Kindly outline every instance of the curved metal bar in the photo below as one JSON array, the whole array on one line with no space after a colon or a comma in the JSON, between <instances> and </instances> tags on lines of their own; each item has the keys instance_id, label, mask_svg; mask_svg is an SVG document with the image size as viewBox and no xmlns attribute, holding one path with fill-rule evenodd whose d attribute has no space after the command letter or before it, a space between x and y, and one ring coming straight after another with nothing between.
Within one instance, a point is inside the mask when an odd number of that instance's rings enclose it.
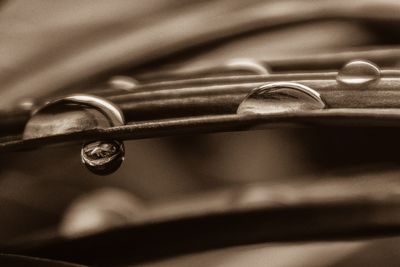
<instances>
[{"instance_id":1,"label":"curved metal bar","mask_svg":"<svg viewBox=\"0 0 400 267\"><path fill-rule=\"evenodd\" d=\"M99 131L87 131L79 133L59 135L46 139L37 139L27 142L21 141L18 133L0 136L1 150L33 144L42 145L46 142L57 143L66 141L91 139L95 138L108 139L120 138L129 139L146 138L192 132L199 130L208 132L243 129L243 125L248 128L253 125L290 120L301 124L305 122L309 123L338 124L345 122L352 121L352 125L360 125L354 118L363 121L363 126L369 123L361 118L368 118L370 124L377 125L396 126L399 120L400 94L397 89L400 85L400 71L395 69L381 71L379 82L368 87L368 90L359 90L363 87L350 90L336 81L337 72L290 74L275 74L260 76L256 76L221 78L207 78L174 82L163 82L145 86L139 85L133 93L107 96L108 101L100 97L85 95L75 95L50 102L55 103L64 101L74 104L82 104L96 107L101 111L106 111L107 117L116 118L115 126ZM249 92L258 86L266 90L272 86L294 87L321 103L325 102L328 108L318 111L314 110L301 114L292 114L279 117L266 114L255 119L250 116L240 116L236 115L237 108ZM129 125L123 126L122 117L126 116ZM331 118L324 122L321 117ZM266 81L271 85L265 85Z\"/></svg>"},{"instance_id":2,"label":"curved metal bar","mask_svg":"<svg viewBox=\"0 0 400 267\"><path fill-rule=\"evenodd\" d=\"M108 129L97 129L33 139L23 140L18 136L0 140L0 152L30 149L51 144L81 141L90 139L107 140L119 139L120 140L129 140L151 138L194 133L207 133L229 131L242 131L252 129L259 126L266 128L276 126L277 124L288 125L338 125L358 127L363 126L374 126L399 127L400 113L400 108L388 108L384 109L374 108L337 108L333 109L312 110L295 114L260 114L247 114L239 115L235 114L225 115L203 116L149 121L130 123L124 126L107 128Z\"/></svg>"},{"instance_id":3,"label":"curved metal bar","mask_svg":"<svg viewBox=\"0 0 400 267\"><path fill-rule=\"evenodd\" d=\"M142 262L218 248L250 244L294 241L343 240L400 235L400 207L398 170L374 175L356 174L345 179L341 176L326 176L313 182L293 182L289 184L271 185L270 183L241 186L205 194L199 202L199 196L184 199L185 205L180 205L176 202L165 202L158 207L149 205L143 212L136 215L135 221L128 225L91 235L71 238L65 238L55 233L50 237L41 234L34 239L5 244L1 246L2 251L59 259L99 266L110 266L130 264L138 264Z\"/></svg>"}]
</instances>

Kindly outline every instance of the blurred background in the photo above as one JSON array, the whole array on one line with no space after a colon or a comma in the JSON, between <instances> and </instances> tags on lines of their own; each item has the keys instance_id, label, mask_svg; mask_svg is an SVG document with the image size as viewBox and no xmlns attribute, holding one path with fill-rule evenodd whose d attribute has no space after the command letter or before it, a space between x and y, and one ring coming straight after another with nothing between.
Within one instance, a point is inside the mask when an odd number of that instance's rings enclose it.
<instances>
[{"instance_id":1,"label":"blurred background","mask_svg":"<svg viewBox=\"0 0 400 267\"><path fill-rule=\"evenodd\" d=\"M296 58L309 55L369 49L396 49L400 42L400 1L349 1L225 0L213 1L151 0L147 1L101 0L93 1L7 0L0 3L0 109L6 110L22 103L32 103L45 97L76 91L95 82L105 82L111 75L121 73L137 77L165 70L191 70L220 65L233 58L253 58L264 61ZM77 236L104 230L134 222L150 211L156 213L199 199L205 202L208 194L227 188L266 187L280 186L294 191L297 184L353 179L355 188L366 177L379 187L382 177L395 182L399 177L399 129L355 129L334 127L319 129L274 129L262 131L197 135L130 141L126 142L126 159L120 170L109 177L98 177L88 172L80 162L79 145L45 148L31 151L0 154L0 241L6 243L13 240L55 232L67 236ZM145 266L398 266L400 262L398 251L400 239L389 238L379 240L303 243L238 247L186 256L150 263ZM257 198L257 190L249 190L249 198Z\"/></svg>"}]
</instances>

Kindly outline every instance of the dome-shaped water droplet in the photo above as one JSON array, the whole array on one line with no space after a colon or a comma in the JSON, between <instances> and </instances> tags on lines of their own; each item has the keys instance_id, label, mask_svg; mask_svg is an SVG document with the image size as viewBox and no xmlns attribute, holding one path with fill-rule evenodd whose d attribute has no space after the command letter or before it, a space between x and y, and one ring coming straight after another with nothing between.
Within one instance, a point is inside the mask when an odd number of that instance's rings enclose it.
<instances>
[{"instance_id":1,"label":"dome-shaped water droplet","mask_svg":"<svg viewBox=\"0 0 400 267\"><path fill-rule=\"evenodd\" d=\"M346 64L338 73L337 77L337 81L341 84L347 87L351 87L360 88L369 86L379 81L380 77L380 69L374 64L370 62L362 60L353 60Z\"/></svg>"},{"instance_id":2,"label":"dome-shaped water droplet","mask_svg":"<svg viewBox=\"0 0 400 267\"><path fill-rule=\"evenodd\" d=\"M254 60L255 59L243 58L238 58L236 59L232 59L227 62L225 66L230 69L233 70L240 70L247 71L251 72L255 74L262 75L269 74L270 72L269 68L264 64L260 61Z\"/></svg>"},{"instance_id":3,"label":"dome-shaped water droplet","mask_svg":"<svg viewBox=\"0 0 400 267\"><path fill-rule=\"evenodd\" d=\"M133 89L137 86L138 82L138 81L128 76L113 76L108 82L110 86L114 89L118 89L122 90L129 91Z\"/></svg>"},{"instance_id":4,"label":"dome-shaped water droplet","mask_svg":"<svg viewBox=\"0 0 400 267\"><path fill-rule=\"evenodd\" d=\"M318 92L301 84L286 82L277 82L262 86L253 90L242 102L239 106L237 112L239 114L267 114L290 113L296 111L319 110L324 108L325 104L322 100Z\"/></svg>"}]
</instances>

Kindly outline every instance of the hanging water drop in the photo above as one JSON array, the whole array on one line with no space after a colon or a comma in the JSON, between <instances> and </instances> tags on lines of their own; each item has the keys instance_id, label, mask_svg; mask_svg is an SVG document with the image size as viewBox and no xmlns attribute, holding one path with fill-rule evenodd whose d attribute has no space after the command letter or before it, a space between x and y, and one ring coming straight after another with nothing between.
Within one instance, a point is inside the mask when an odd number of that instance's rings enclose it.
<instances>
[{"instance_id":1,"label":"hanging water drop","mask_svg":"<svg viewBox=\"0 0 400 267\"><path fill-rule=\"evenodd\" d=\"M123 143L114 139L109 141L100 141L90 142L83 145L81 151L81 158L84 165L92 172L98 175L106 175L110 174L114 172L119 168L122 163L124 159L125 151Z\"/></svg>"}]
</instances>

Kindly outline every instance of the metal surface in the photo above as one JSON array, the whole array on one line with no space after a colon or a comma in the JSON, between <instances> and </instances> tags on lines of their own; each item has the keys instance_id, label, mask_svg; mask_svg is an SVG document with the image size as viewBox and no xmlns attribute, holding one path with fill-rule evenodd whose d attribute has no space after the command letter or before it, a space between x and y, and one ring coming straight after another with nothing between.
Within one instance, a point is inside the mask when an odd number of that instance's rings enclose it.
<instances>
[{"instance_id":1,"label":"metal surface","mask_svg":"<svg viewBox=\"0 0 400 267\"><path fill-rule=\"evenodd\" d=\"M352 175L343 179L333 176L324 176L313 182L308 181L276 184L257 184L223 189L201 196L192 196L179 201L167 201L162 206L148 207L145 212L137 215L136 220L129 225L96 234L72 238L63 237L55 233L16 240L0 248L6 252L59 259L91 265L101 266L133 264L207 250L241 245L263 243L272 244L291 241L348 240L396 235L400 234L400 219L398 215L400 211L398 170L393 172L366 175Z\"/></svg>"},{"instance_id":2,"label":"metal surface","mask_svg":"<svg viewBox=\"0 0 400 267\"><path fill-rule=\"evenodd\" d=\"M114 93L103 92L98 94L114 104L103 105L99 108L109 116L115 117L114 126L97 128L84 127L79 131L35 136L20 138L17 131L14 135L3 135L0 139L0 150L4 151L72 141L113 139L114 138L122 140L166 136L199 132L208 132L246 130L262 125L267 127L291 124L306 126L318 125L369 126L386 126L397 127L400 116L400 95L398 91L400 84L400 69L384 69L379 72L371 63L364 61L350 62L341 71L286 74L282 73L264 75L204 78L165 82L137 86L133 92L112 91ZM311 110L295 110L289 113L279 113L268 109L250 114L242 111L244 105L249 103L247 95L256 88L270 89L277 86L293 88L292 90L304 93L313 99L318 107ZM290 101L293 105L306 106L311 103L307 97L294 97L289 95ZM122 115L118 116L114 103L121 110L127 119L126 125L121 125ZM65 120L75 120L65 112ZM347 79L352 79L351 89L348 84Z\"/></svg>"}]
</instances>

